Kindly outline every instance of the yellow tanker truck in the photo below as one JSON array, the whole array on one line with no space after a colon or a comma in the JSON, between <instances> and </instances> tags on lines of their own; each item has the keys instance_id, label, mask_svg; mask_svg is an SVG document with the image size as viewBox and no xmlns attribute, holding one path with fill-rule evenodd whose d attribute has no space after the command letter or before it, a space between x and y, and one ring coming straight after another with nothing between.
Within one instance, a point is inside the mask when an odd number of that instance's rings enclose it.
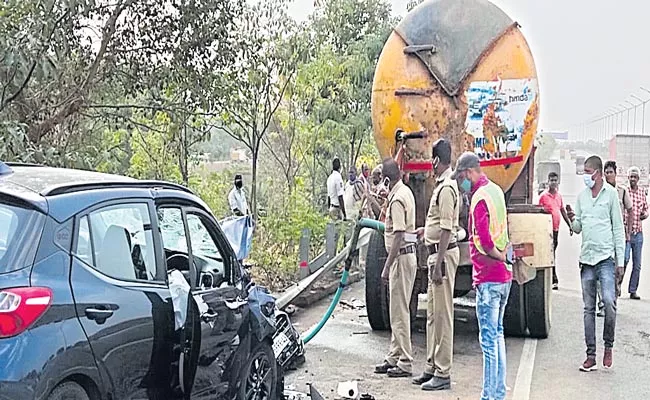
<instances>
[{"instance_id":1,"label":"yellow tanker truck","mask_svg":"<svg viewBox=\"0 0 650 400\"><path fill-rule=\"evenodd\" d=\"M416 226L424 226L434 182L432 173L431 144L442 136L451 142L454 159L465 151L474 151L480 158L483 172L503 189L509 209L509 233L518 258L515 273L520 284L513 282L504 320L507 335L527 335L540 338L547 337L551 324L551 286L553 259L551 216L531 204L534 193L534 144L539 112L539 92L533 56L519 26L495 5L486 0L428 0L409 12L388 38L378 61L372 91L372 118L375 141L382 158L395 157L402 168L405 180L416 196ZM387 287L379 277L386 257L382 235L375 231L371 236L366 261L366 298L370 325L376 330L390 329ZM471 266L468 242L466 237L459 242L461 261L456 277L455 296L462 296L472 291ZM417 309L417 296L427 290L426 248L422 244L418 250L419 268L411 304L412 316ZM460 221L467 232L467 199L465 199Z\"/></svg>"}]
</instances>

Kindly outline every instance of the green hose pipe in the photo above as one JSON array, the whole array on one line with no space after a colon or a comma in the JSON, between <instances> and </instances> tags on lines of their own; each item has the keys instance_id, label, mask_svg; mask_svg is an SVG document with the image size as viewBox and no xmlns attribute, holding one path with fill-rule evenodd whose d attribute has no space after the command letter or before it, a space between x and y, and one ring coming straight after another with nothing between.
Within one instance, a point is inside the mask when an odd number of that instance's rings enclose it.
<instances>
[{"instance_id":1,"label":"green hose pipe","mask_svg":"<svg viewBox=\"0 0 650 400\"><path fill-rule=\"evenodd\" d=\"M360 225L362 229L363 228L369 228L374 229L382 233L384 233L385 229L385 224L382 222L377 220L366 218L362 218L358 221L358 225Z\"/></svg>"},{"instance_id":2,"label":"green hose pipe","mask_svg":"<svg viewBox=\"0 0 650 400\"><path fill-rule=\"evenodd\" d=\"M339 286L326 312L320 321L301 338L305 344L312 340L316 335L324 326L331 316L340 300L343 290L347 284L349 273L353 260L358 254L357 245L361 229L366 228L374 229L380 232L384 232L385 225L380 221L364 218L358 220L355 226L352 237L350 240L348 257L346 257L344 269L341 278Z\"/></svg>"}]
</instances>

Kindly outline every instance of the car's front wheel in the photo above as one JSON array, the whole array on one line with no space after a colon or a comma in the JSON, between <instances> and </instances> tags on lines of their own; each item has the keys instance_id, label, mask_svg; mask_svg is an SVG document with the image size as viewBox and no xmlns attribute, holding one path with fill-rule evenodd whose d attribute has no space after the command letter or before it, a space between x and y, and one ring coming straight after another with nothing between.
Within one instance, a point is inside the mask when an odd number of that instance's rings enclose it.
<instances>
[{"instance_id":1,"label":"car's front wheel","mask_svg":"<svg viewBox=\"0 0 650 400\"><path fill-rule=\"evenodd\" d=\"M277 396L278 382L278 368L272 348L270 344L266 342L261 342L253 351L249 360L244 366L241 376L244 380L240 387L238 400L276 400Z\"/></svg>"},{"instance_id":2,"label":"car's front wheel","mask_svg":"<svg viewBox=\"0 0 650 400\"><path fill-rule=\"evenodd\" d=\"M89 397L83 387L76 383L71 381L69 381L61 384L56 387L52 392L48 398L48 400L89 400Z\"/></svg>"}]
</instances>

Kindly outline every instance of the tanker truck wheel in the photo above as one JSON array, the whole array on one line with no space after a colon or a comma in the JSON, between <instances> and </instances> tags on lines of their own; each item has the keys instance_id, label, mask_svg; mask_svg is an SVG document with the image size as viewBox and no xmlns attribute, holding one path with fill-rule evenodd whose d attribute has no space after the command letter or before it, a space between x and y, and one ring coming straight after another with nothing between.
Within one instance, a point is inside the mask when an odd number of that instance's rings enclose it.
<instances>
[{"instance_id":1,"label":"tanker truck wheel","mask_svg":"<svg viewBox=\"0 0 650 400\"><path fill-rule=\"evenodd\" d=\"M520 286L517 282L513 280L504 314L504 335L511 337L521 337L526 335L526 312L525 301L524 286Z\"/></svg>"},{"instance_id":2,"label":"tanker truck wheel","mask_svg":"<svg viewBox=\"0 0 650 400\"><path fill-rule=\"evenodd\" d=\"M548 337L551 326L551 297L552 275L552 269L546 268L544 269L539 269L535 279L525 284L525 290L526 318L528 330L531 337L536 338L544 339Z\"/></svg>"},{"instance_id":3,"label":"tanker truck wheel","mask_svg":"<svg viewBox=\"0 0 650 400\"><path fill-rule=\"evenodd\" d=\"M370 325L373 330L390 330L389 306L388 287L381 279L381 275L387 256L384 243L384 235L377 231L373 231L368 244L368 249L366 259L365 284L367 314Z\"/></svg>"}]
</instances>

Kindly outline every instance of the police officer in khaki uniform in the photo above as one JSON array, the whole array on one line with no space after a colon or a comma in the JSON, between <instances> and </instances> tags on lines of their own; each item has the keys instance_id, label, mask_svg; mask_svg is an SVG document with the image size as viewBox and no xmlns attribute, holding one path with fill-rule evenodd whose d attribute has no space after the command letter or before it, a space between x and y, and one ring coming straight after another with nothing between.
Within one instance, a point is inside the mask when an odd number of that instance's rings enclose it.
<instances>
[{"instance_id":1,"label":"police officer in khaki uniform","mask_svg":"<svg viewBox=\"0 0 650 400\"><path fill-rule=\"evenodd\" d=\"M407 377L412 375L412 354L410 316L409 306L414 285L417 270L415 220L415 200L411 189L402 182L400 169L394 159L386 159L383 163L382 171L383 179L388 179L390 191L388 198L388 204L385 222L385 243L388 256L382 274L382 279L388 282L390 299L390 322L392 331L390 349L383 363L375 367L375 373L386 374L390 377Z\"/></svg>"},{"instance_id":2,"label":"police officer in khaki uniform","mask_svg":"<svg viewBox=\"0 0 650 400\"><path fill-rule=\"evenodd\" d=\"M432 162L436 181L429 207L424 233L426 245L429 251L428 265L429 269L428 303L427 312L427 358L425 370L421 375L413 380L414 384L421 385L422 390L443 390L450 389L450 373L453 356L453 332L454 311L453 300L455 277L460 255L456 240L459 224L460 197L456 181L451 178L451 147L448 141L441 139L435 142L432 147Z\"/></svg>"}]
</instances>

